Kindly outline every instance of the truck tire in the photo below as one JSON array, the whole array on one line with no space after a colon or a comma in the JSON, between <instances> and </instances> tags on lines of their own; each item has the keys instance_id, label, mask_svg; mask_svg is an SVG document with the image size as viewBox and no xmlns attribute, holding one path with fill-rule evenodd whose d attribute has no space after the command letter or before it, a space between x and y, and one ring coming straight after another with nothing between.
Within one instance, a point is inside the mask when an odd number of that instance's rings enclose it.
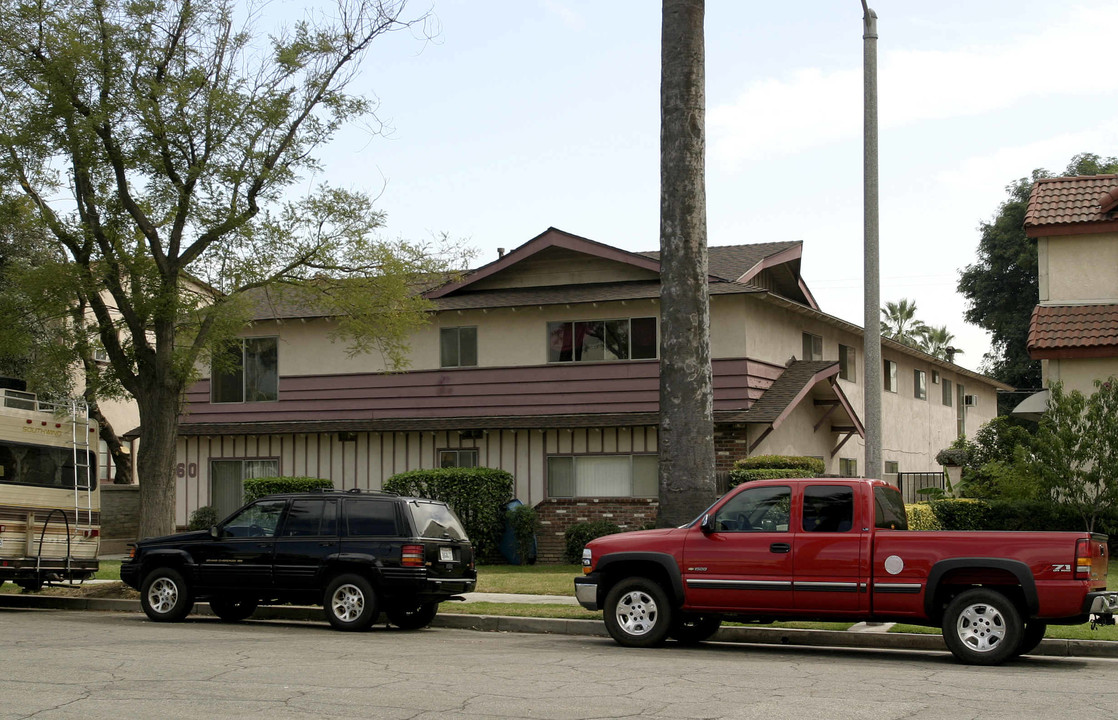
<instances>
[{"instance_id":1,"label":"truck tire","mask_svg":"<svg viewBox=\"0 0 1118 720\"><path fill-rule=\"evenodd\" d=\"M258 601L254 599L244 599L236 600L216 597L209 600L210 610L225 623L233 623L243 621L252 615L258 607Z\"/></svg>"},{"instance_id":2,"label":"truck tire","mask_svg":"<svg viewBox=\"0 0 1118 720\"><path fill-rule=\"evenodd\" d=\"M161 567L153 570L144 578L140 592L141 605L148 618L156 622L177 622L183 620L190 612L194 604L192 591L187 582L180 572L172 568Z\"/></svg>"},{"instance_id":3,"label":"truck tire","mask_svg":"<svg viewBox=\"0 0 1118 720\"><path fill-rule=\"evenodd\" d=\"M681 644L690 645L698 644L712 637L718 630L722 623L722 618L717 615L704 615L686 614L676 619L674 625L669 632L669 637Z\"/></svg>"},{"instance_id":4,"label":"truck tire","mask_svg":"<svg viewBox=\"0 0 1118 720\"><path fill-rule=\"evenodd\" d=\"M672 610L666 593L658 583L644 577L631 577L618 582L607 594L604 609L604 622L611 637L621 646L646 648L661 645L665 640L672 625Z\"/></svg>"},{"instance_id":5,"label":"truck tire","mask_svg":"<svg viewBox=\"0 0 1118 720\"><path fill-rule=\"evenodd\" d=\"M324 594L323 605L330 624L336 629L344 631L362 631L368 629L379 615L376 596L371 584L366 578L356 574L344 574L336 577L329 583Z\"/></svg>"},{"instance_id":6,"label":"truck tire","mask_svg":"<svg viewBox=\"0 0 1118 720\"><path fill-rule=\"evenodd\" d=\"M1014 656L1029 654L1036 649L1044 638L1048 625L1043 622L1034 620L1026 623L1021 643L1014 653Z\"/></svg>"},{"instance_id":7,"label":"truck tire","mask_svg":"<svg viewBox=\"0 0 1118 720\"><path fill-rule=\"evenodd\" d=\"M1015 605L1002 593L984 588L976 588L961 593L948 604L944 615L942 629L944 640L949 650L963 663L978 665L997 665L1012 657L1021 645L1024 634L1024 624Z\"/></svg>"}]
</instances>

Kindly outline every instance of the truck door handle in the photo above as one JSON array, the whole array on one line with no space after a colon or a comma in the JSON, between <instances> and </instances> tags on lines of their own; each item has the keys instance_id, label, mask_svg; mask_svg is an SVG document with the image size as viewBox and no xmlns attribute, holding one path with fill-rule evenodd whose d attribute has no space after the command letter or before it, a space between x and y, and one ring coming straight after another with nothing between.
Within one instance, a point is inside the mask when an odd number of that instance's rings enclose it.
<instances>
[{"instance_id":1,"label":"truck door handle","mask_svg":"<svg viewBox=\"0 0 1118 720\"><path fill-rule=\"evenodd\" d=\"M770 552L775 553L789 553L791 550L791 545L788 543L772 543L770 546Z\"/></svg>"}]
</instances>

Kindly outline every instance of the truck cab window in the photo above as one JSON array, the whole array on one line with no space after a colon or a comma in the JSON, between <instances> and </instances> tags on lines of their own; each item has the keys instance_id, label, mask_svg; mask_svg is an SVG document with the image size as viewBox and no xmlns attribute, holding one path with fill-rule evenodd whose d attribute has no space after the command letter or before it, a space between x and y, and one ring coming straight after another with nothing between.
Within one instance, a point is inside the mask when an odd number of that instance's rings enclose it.
<instances>
[{"instance_id":1,"label":"truck cab window","mask_svg":"<svg viewBox=\"0 0 1118 720\"><path fill-rule=\"evenodd\" d=\"M718 510L711 527L716 532L787 532L789 528L791 489L786 486L771 486L746 490L736 495Z\"/></svg>"},{"instance_id":2,"label":"truck cab window","mask_svg":"<svg viewBox=\"0 0 1118 720\"><path fill-rule=\"evenodd\" d=\"M874 487L875 509L875 527L879 529L908 530L907 517L903 500L900 492L893 489L881 487Z\"/></svg>"},{"instance_id":3,"label":"truck cab window","mask_svg":"<svg viewBox=\"0 0 1118 720\"><path fill-rule=\"evenodd\" d=\"M802 527L805 532L846 532L852 529L854 516L854 495L852 486L818 485L805 487Z\"/></svg>"}]
</instances>

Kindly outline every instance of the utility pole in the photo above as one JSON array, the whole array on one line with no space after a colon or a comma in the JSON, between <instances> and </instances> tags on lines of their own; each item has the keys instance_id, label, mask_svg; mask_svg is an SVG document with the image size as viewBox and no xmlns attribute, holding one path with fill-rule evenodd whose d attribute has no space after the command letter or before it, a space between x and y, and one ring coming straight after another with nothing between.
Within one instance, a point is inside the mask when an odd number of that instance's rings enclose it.
<instances>
[{"instance_id":1,"label":"utility pole","mask_svg":"<svg viewBox=\"0 0 1118 720\"><path fill-rule=\"evenodd\" d=\"M882 366L880 323L879 221L878 152L877 93L877 14L862 0L864 15L864 298L864 363L865 464L864 477L881 478L883 474L882 445Z\"/></svg>"}]
</instances>

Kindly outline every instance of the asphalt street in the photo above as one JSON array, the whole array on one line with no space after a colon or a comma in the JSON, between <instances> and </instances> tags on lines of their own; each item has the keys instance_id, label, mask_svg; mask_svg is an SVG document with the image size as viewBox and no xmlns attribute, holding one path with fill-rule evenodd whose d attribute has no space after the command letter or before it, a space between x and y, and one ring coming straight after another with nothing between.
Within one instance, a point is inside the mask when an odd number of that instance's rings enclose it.
<instances>
[{"instance_id":1,"label":"asphalt street","mask_svg":"<svg viewBox=\"0 0 1118 720\"><path fill-rule=\"evenodd\" d=\"M178 624L155 624L136 614L0 608L0 719L242 718L359 717L427 720L437 718L767 718L874 718L1114 718L1118 707L1118 660L1031 656L998 668L962 667L944 652L785 647L713 642L697 648L670 646L655 650L629 650L601 637L488 632L435 628L410 633L379 627L368 633L338 633L322 623L259 620L231 626L203 616Z\"/></svg>"}]
</instances>

